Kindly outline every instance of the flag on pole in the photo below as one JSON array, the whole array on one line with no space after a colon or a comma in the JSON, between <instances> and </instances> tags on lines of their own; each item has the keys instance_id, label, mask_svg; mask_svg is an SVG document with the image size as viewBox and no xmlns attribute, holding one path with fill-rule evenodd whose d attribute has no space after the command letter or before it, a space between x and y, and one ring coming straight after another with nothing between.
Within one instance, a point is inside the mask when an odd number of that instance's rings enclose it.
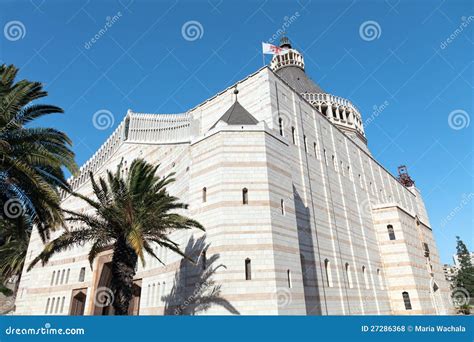
<instances>
[{"instance_id":1,"label":"flag on pole","mask_svg":"<svg viewBox=\"0 0 474 342\"><path fill-rule=\"evenodd\" d=\"M277 55L286 53L288 50L271 44L262 42L262 50L263 54L268 54Z\"/></svg>"}]
</instances>

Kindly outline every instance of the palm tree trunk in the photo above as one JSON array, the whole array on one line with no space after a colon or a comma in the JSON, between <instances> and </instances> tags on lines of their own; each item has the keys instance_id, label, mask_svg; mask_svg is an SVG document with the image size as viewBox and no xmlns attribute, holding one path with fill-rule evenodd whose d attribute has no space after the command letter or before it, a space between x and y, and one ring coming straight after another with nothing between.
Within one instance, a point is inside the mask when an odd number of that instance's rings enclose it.
<instances>
[{"instance_id":1,"label":"palm tree trunk","mask_svg":"<svg viewBox=\"0 0 474 342\"><path fill-rule=\"evenodd\" d=\"M115 315L127 315L129 306L133 296L132 290L133 286L133 280L135 273L135 269L137 264L138 258L134 250L129 246L124 238L122 238L117 240L114 246L114 251L112 261L112 266L111 270L112 274L112 280L111 289L114 295L113 306L115 311Z\"/></svg>"}]
</instances>

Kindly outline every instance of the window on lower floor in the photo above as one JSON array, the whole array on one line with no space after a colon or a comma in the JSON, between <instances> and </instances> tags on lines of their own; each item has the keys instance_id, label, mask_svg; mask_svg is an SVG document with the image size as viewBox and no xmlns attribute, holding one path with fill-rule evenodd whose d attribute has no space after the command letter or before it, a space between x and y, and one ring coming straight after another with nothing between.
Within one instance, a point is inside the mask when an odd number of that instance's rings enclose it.
<instances>
[{"instance_id":1,"label":"window on lower floor","mask_svg":"<svg viewBox=\"0 0 474 342\"><path fill-rule=\"evenodd\" d=\"M291 276L291 272L288 268L287 272L287 276L288 288L291 288L292 286Z\"/></svg>"},{"instance_id":2,"label":"window on lower floor","mask_svg":"<svg viewBox=\"0 0 474 342\"><path fill-rule=\"evenodd\" d=\"M411 301L408 292L407 293L406 291L402 293L402 295L406 311L407 310L411 310L412 308Z\"/></svg>"},{"instance_id":3,"label":"window on lower floor","mask_svg":"<svg viewBox=\"0 0 474 342\"><path fill-rule=\"evenodd\" d=\"M396 239L393 226L391 225L387 225L387 229L389 237L390 240L394 240Z\"/></svg>"},{"instance_id":4,"label":"window on lower floor","mask_svg":"<svg viewBox=\"0 0 474 342\"><path fill-rule=\"evenodd\" d=\"M82 267L79 274L79 282L83 282L85 279L85 274L86 268L84 267Z\"/></svg>"},{"instance_id":5,"label":"window on lower floor","mask_svg":"<svg viewBox=\"0 0 474 342\"><path fill-rule=\"evenodd\" d=\"M333 286L332 277L331 269L330 265L330 261L327 259L326 258L324 262L325 268L326 278L328 288Z\"/></svg>"},{"instance_id":6,"label":"window on lower floor","mask_svg":"<svg viewBox=\"0 0 474 342\"><path fill-rule=\"evenodd\" d=\"M251 261L248 257L245 261L245 279L247 280L251 280Z\"/></svg>"},{"instance_id":7,"label":"window on lower floor","mask_svg":"<svg viewBox=\"0 0 474 342\"><path fill-rule=\"evenodd\" d=\"M364 280L365 288L367 289L371 288L369 286L369 284L366 268L365 266L362 266L362 271Z\"/></svg>"},{"instance_id":8,"label":"window on lower floor","mask_svg":"<svg viewBox=\"0 0 474 342\"><path fill-rule=\"evenodd\" d=\"M349 288L353 288L353 283L351 269L349 263L346 263L345 266L346 275L348 280Z\"/></svg>"},{"instance_id":9,"label":"window on lower floor","mask_svg":"<svg viewBox=\"0 0 474 342\"><path fill-rule=\"evenodd\" d=\"M247 188L243 188L242 191L242 202L244 205L248 204L248 190Z\"/></svg>"}]
</instances>

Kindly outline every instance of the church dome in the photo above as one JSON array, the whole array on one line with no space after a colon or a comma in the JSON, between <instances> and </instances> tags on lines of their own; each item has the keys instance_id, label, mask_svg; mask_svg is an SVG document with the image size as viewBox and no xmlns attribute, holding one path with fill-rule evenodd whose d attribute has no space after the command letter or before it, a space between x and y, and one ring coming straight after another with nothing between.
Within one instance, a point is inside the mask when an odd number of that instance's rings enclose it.
<instances>
[{"instance_id":1,"label":"church dome","mask_svg":"<svg viewBox=\"0 0 474 342\"><path fill-rule=\"evenodd\" d=\"M348 100L343 98L326 92L316 83L308 77L305 71L305 65L303 55L297 50L293 48L288 38L284 35L280 41L280 45L282 52L273 56L269 67L291 87L310 103L315 108L355 141L357 143L361 142L366 146L366 141L362 119L361 115L357 108Z\"/></svg>"}]
</instances>

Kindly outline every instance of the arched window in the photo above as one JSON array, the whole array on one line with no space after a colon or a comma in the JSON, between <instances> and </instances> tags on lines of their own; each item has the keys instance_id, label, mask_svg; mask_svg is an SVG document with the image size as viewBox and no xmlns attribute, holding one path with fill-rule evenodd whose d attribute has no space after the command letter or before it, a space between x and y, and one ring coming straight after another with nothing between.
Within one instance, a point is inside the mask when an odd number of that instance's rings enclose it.
<instances>
[{"instance_id":1,"label":"arched window","mask_svg":"<svg viewBox=\"0 0 474 342\"><path fill-rule=\"evenodd\" d=\"M296 144L296 131L295 127L293 127L291 128L292 132L292 140L293 144Z\"/></svg>"},{"instance_id":2,"label":"arched window","mask_svg":"<svg viewBox=\"0 0 474 342\"><path fill-rule=\"evenodd\" d=\"M377 269L377 273L379 285L380 289L383 290L384 288L383 282L382 273L380 269Z\"/></svg>"},{"instance_id":3,"label":"arched window","mask_svg":"<svg viewBox=\"0 0 474 342\"><path fill-rule=\"evenodd\" d=\"M65 281L67 285L69 281L70 272L70 268L69 270L68 268L66 276L66 281Z\"/></svg>"},{"instance_id":4,"label":"arched window","mask_svg":"<svg viewBox=\"0 0 474 342\"><path fill-rule=\"evenodd\" d=\"M370 288L369 285L366 269L366 267L364 266L362 266L362 270L365 286L366 289L369 289Z\"/></svg>"},{"instance_id":5,"label":"arched window","mask_svg":"<svg viewBox=\"0 0 474 342\"><path fill-rule=\"evenodd\" d=\"M86 268L84 267L82 267L80 271L79 278L79 282L83 282L85 278L85 274Z\"/></svg>"},{"instance_id":6,"label":"arched window","mask_svg":"<svg viewBox=\"0 0 474 342\"><path fill-rule=\"evenodd\" d=\"M55 297L53 297L51 303L50 312L49 312L50 314L53 313L54 309L55 301Z\"/></svg>"},{"instance_id":7,"label":"arched window","mask_svg":"<svg viewBox=\"0 0 474 342\"><path fill-rule=\"evenodd\" d=\"M65 269L63 269L61 273L61 277L60 284L63 284L65 279Z\"/></svg>"},{"instance_id":8,"label":"arched window","mask_svg":"<svg viewBox=\"0 0 474 342\"><path fill-rule=\"evenodd\" d=\"M48 312L49 307L50 303L50 298L48 298L47 301L45 309L45 314L49 313Z\"/></svg>"},{"instance_id":9,"label":"arched window","mask_svg":"<svg viewBox=\"0 0 474 342\"><path fill-rule=\"evenodd\" d=\"M315 141L313 145L314 153L314 154L317 159L319 159L317 151L317 145Z\"/></svg>"},{"instance_id":10,"label":"arched window","mask_svg":"<svg viewBox=\"0 0 474 342\"><path fill-rule=\"evenodd\" d=\"M207 254L205 249L202 253L202 268L204 271L207 267Z\"/></svg>"},{"instance_id":11,"label":"arched window","mask_svg":"<svg viewBox=\"0 0 474 342\"><path fill-rule=\"evenodd\" d=\"M301 264L302 274L303 285L306 285L306 269L305 258L302 253L301 255L300 253L300 260Z\"/></svg>"},{"instance_id":12,"label":"arched window","mask_svg":"<svg viewBox=\"0 0 474 342\"><path fill-rule=\"evenodd\" d=\"M207 188L205 187L203 187L202 192L202 200L203 204L205 202L207 202Z\"/></svg>"},{"instance_id":13,"label":"arched window","mask_svg":"<svg viewBox=\"0 0 474 342\"><path fill-rule=\"evenodd\" d=\"M248 190L247 188L243 188L242 191L242 202L244 205L248 204Z\"/></svg>"},{"instance_id":14,"label":"arched window","mask_svg":"<svg viewBox=\"0 0 474 342\"><path fill-rule=\"evenodd\" d=\"M245 279L247 280L251 280L251 261L248 257L246 260L245 258Z\"/></svg>"},{"instance_id":15,"label":"arched window","mask_svg":"<svg viewBox=\"0 0 474 342\"><path fill-rule=\"evenodd\" d=\"M352 275L349 263L346 263L345 265L345 269L348 281L349 287L349 288L353 288L353 284Z\"/></svg>"},{"instance_id":16,"label":"arched window","mask_svg":"<svg viewBox=\"0 0 474 342\"><path fill-rule=\"evenodd\" d=\"M63 295L61 302L60 313L63 313L65 301L65 297Z\"/></svg>"},{"instance_id":17,"label":"arched window","mask_svg":"<svg viewBox=\"0 0 474 342\"><path fill-rule=\"evenodd\" d=\"M412 308L411 301L408 292L407 293L406 291L402 293L402 295L406 311L407 310L411 310Z\"/></svg>"},{"instance_id":18,"label":"arched window","mask_svg":"<svg viewBox=\"0 0 474 342\"><path fill-rule=\"evenodd\" d=\"M281 214L284 215L285 215L285 206L284 201L282 198L280 203L281 205Z\"/></svg>"},{"instance_id":19,"label":"arched window","mask_svg":"<svg viewBox=\"0 0 474 342\"><path fill-rule=\"evenodd\" d=\"M291 272L288 268L287 272L287 276L288 288L291 288L292 287L291 276Z\"/></svg>"},{"instance_id":20,"label":"arched window","mask_svg":"<svg viewBox=\"0 0 474 342\"><path fill-rule=\"evenodd\" d=\"M394 240L396 239L393 226L391 225L387 225L387 229L389 237L390 240Z\"/></svg>"},{"instance_id":21,"label":"arched window","mask_svg":"<svg viewBox=\"0 0 474 342\"><path fill-rule=\"evenodd\" d=\"M307 139L305 135L304 136L304 147L306 153L307 151Z\"/></svg>"},{"instance_id":22,"label":"arched window","mask_svg":"<svg viewBox=\"0 0 474 342\"><path fill-rule=\"evenodd\" d=\"M53 271L51 279L50 286L52 286L54 282L55 278L55 273L57 272Z\"/></svg>"},{"instance_id":23,"label":"arched window","mask_svg":"<svg viewBox=\"0 0 474 342\"><path fill-rule=\"evenodd\" d=\"M280 117L278 121L279 123L279 132L282 137L283 135L283 119L281 118Z\"/></svg>"},{"instance_id":24,"label":"arched window","mask_svg":"<svg viewBox=\"0 0 474 342\"><path fill-rule=\"evenodd\" d=\"M59 269L56 274L56 278L55 285L58 285L60 280L60 275L61 273Z\"/></svg>"},{"instance_id":25,"label":"arched window","mask_svg":"<svg viewBox=\"0 0 474 342\"><path fill-rule=\"evenodd\" d=\"M332 287L333 285L332 279L332 275L330 265L330 261L327 259L326 258L324 262L325 266L325 269L327 285L328 287Z\"/></svg>"}]
</instances>

